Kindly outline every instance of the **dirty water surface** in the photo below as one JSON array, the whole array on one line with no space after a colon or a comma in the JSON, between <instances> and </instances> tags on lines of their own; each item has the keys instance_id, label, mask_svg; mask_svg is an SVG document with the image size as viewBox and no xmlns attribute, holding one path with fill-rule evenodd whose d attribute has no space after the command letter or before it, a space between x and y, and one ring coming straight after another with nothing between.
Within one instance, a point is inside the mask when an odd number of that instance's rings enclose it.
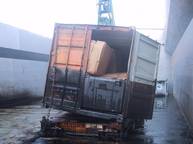
<instances>
[{"instance_id":1,"label":"dirty water surface","mask_svg":"<svg viewBox=\"0 0 193 144\"><path fill-rule=\"evenodd\" d=\"M189 144L193 143L192 140L192 136L191 131L188 126L177 105L175 99L171 96L167 97L158 97L155 99L154 108L153 119L145 122L145 127L130 134L128 139L124 141L116 141L118 142L110 141L101 141L95 138L80 138L76 137L60 138L47 138L39 137L38 133L40 129L40 121L42 117L48 113L48 109L42 108L40 102L32 105L14 107L10 108L6 108L0 109L0 144L18 144L22 143L42 144L58 144L62 143L67 144L91 144L89 143L96 144ZM62 114L62 111L52 110L51 113L52 116L57 115L58 113Z\"/></svg>"}]
</instances>

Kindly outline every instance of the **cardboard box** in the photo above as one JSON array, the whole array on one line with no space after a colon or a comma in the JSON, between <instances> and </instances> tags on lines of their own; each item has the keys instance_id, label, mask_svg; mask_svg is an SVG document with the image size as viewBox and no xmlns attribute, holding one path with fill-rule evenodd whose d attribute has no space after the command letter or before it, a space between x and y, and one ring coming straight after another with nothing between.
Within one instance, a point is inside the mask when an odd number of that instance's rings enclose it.
<instances>
[{"instance_id":1,"label":"cardboard box","mask_svg":"<svg viewBox=\"0 0 193 144\"><path fill-rule=\"evenodd\" d=\"M91 45L89 59L88 63L87 72L92 75L98 75L96 76L104 75L106 72L112 56L113 54L113 49L108 46L106 42L100 41L91 41Z\"/></svg>"}]
</instances>

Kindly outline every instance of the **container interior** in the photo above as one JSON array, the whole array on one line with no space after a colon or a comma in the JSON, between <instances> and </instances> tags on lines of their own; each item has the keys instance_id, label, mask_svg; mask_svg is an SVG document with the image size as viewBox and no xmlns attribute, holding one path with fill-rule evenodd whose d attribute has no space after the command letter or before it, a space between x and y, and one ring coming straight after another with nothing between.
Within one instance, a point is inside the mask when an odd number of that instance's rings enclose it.
<instances>
[{"instance_id":1,"label":"container interior","mask_svg":"<svg viewBox=\"0 0 193 144\"><path fill-rule=\"evenodd\" d=\"M133 33L132 30L128 31L122 31L98 30L93 30L92 34L92 38L90 39L97 41L97 40L101 41L105 41L114 51L114 59L109 65L109 67L107 73L122 73L127 72L128 63L130 50L131 46L132 36ZM111 68L115 66L113 65L116 65L116 70L112 70Z\"/></svg>"}]
</instances>

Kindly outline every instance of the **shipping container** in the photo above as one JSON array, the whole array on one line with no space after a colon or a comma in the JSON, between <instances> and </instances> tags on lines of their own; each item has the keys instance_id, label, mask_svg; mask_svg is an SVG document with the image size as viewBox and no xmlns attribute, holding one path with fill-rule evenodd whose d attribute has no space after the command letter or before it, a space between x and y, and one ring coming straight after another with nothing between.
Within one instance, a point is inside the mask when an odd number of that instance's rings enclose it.
<instances>
[{"instance_id":1,"label":"shipping container","mask_svg":"<svg viewBox=\"0 0 193 144\"><path fill-rule=\"evenodd\" d=\"M56 24L55 27L52 47L50 55L50 60L47 77L45 92L43 102L45 107L50 107L85 116L93 117L108 120L114 120L122 123L128 120L138 120L151 119L152 117L155 92L155 87L159 57L159 50L160 44L146 36L138 32L132 27L102 26L98 25ZM107 68L102 75L90 75L87 70L88 70L89 59L93 58L89 58L92 47L92 41L101 41L106 43L112 50L112 52L108 52L111 58Z\"/></svg>"}]
</instances>

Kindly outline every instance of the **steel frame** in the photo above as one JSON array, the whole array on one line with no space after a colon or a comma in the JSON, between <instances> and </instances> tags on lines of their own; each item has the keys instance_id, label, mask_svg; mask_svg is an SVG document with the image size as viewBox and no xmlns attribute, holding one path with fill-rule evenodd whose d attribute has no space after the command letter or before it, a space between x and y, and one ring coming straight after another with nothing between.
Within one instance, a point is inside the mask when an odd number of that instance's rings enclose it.
<instances>
[{"instance_id":1,"label":"steel frame","mask_svg":"<svg viewBox=\"0 0 193 144\"><path fill-rule=\"evenodd\" d=\"M115 25L114 17L113 13L112 0L99 0L98 7L98 24L101 25Z\"/></svg>"}]
</instances>

